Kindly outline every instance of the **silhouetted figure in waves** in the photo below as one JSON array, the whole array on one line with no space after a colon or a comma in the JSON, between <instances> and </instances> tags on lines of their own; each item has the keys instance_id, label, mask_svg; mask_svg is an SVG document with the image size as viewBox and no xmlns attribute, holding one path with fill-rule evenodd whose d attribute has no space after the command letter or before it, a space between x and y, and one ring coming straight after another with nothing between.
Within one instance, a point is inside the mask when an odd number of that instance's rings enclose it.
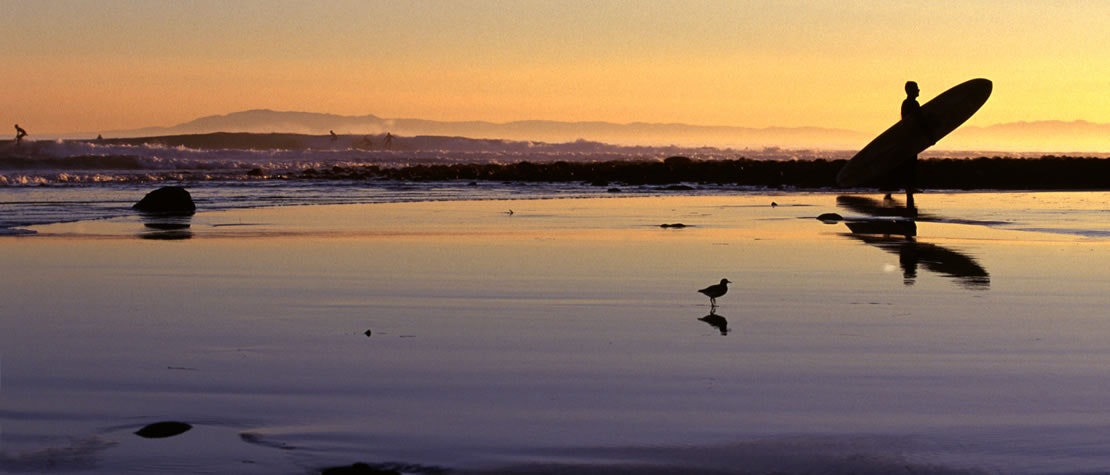
<instances>
[{"instance_id":1,"label":"silhouetted figure in waves","mask_svg":"<svg viewBox=\"0 0 1110 475\"><path fill-rule=\"evenodd\" d=\"M15 124L14 127L16 131L16 135L15 139L17 145L21 144L23 137L28 135L26 131L17 124Z\"/></svg>"},{"instance_id":2,"label":"silhouetted figure in waves","mask_svg":"<svg viewBox=\"0 0 1110 475\"><path fill-rule=\"evenodd\" d=\"M334 143L335 142L338 140L338 137L333 130L329 130L330 137L330 141Z\"/></svg>"},{"instance_id":3,"label":"silhouetted figure in waves","mask_svg":"<svg viewBox=\"0 0 1110 475\"><path fill-rule=\"evenodd\" d=\"M906 98L901 105L901 119L906 122L923 130L935 145L936 140L935 136L920 105L917 101L920 91L918 85L915 81L907 81L905 85ZM907 200L907 208L915 208L914 195L916 184L916 170L918 157L915 155L893 173L895 182L905 187ZM889 192L885 197L890 198Z\"/></svg>"},{"instance_id":4,"label":"silhouetted figure in waves","mask_svg":"<svg viewBox=\"0 0 1110 475\"><path fill-rule=\"evenodd\" d=\"M388 150L389 149L391 149L392 145L392 134L387 132L386 137L385 135L384 143L383 147Z\"/></svg>"}]
</instances>

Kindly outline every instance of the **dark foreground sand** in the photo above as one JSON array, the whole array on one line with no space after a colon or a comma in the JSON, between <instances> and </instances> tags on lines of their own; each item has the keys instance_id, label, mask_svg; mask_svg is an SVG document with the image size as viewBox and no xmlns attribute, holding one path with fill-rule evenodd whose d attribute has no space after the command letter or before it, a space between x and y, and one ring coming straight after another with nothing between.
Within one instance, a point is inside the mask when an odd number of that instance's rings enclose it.
<instances>
[{"instance_id":1,"label":"dark foreground sand","mask_svg":"<svg viewBox=\"0 0 1110 475\"><path fill-rule=\"evenodd\" d=\"M1110 471L1109 436L1110 325L1105 321L1110 255L1104 193L930 194L918 197L927 220L916 222L917 238L851 235L844 223L824 224L812 218L827 212L862 218L830 194L801 194L459 202L297 207L201 213L178 226L147 227L139 218L42 226L38 235L0 238L0 424L0 471L306 473L361 461L406 472L569 473L1044 473ZM173 438L143 439L132 433L150 422L186 421L194 428ZM733 283L713 320L707 299L695 291L723 278Z\"/></svg>"}]
</instances>

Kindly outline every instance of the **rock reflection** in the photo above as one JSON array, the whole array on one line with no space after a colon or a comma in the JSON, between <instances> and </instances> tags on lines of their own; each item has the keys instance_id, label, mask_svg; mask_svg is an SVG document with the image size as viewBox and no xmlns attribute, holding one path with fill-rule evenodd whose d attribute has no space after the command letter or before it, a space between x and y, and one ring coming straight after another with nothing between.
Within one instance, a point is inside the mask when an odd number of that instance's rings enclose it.
<instances>
[{"instance_id":1,"label":"rock reflection","mask_svg":"<svg viewBox=\"0 0 1110 475\"><path fill-rule=\"evenodd\" d=\"M711 313L703 317L697 319L706 323L718 330L721 335L727 335L729 332L727 319L721 316L711 312Z\"/></svg>"},{"instance_id":2,"label":"rock reflection","mask_svg":"<svg viewBox=\"0 0 1110 475\"><path fill-rule=\"evenodd\" d=\"M145 227L144 231L139 233L138 237L142 239L159 240L177 240L190 239L193 235L191 231L191 222L192 216L182 216L164 215L144 213L140 215Z\"/></svg>"}]
</instances>

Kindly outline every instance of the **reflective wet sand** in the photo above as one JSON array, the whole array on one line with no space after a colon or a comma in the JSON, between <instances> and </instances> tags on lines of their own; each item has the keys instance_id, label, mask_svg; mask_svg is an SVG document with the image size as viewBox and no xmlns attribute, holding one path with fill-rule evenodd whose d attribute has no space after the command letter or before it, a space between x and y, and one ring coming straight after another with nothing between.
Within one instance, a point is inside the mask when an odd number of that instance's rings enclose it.
<instances>
[{"instance_id":1,"label":"reflective wet sand","mask_svg":"<svg viewBox=\"0 0 1110 475\"><path fill-rule=\"evenodd\" d=\"M1110 394L1110 327L1105 321L1110 259L1105 193L923 194L914 236L852 233L844 223L825 224L814 217L831 211L861 221L874 216L838 203L836 194L759 195L457 202L296 207L199 213L188 222L158 228L135 218L41 226L35 236L7 237L0 242L0 399L0 470L61 468L108 474L147 471L297 473L356 462L404 464L410 473L434 473L436 469L531 473L552 467L589 474L620 468L799 473L837 464L865 473L897 467L1037 473L1108 470L1110 458L1096 448L1110 443L1110 416L1102 409ZM148 423L171 420L188 422L194 429L175 437L146 440L132 434ZM723 277L734 283L722 298L711 322L708 299L695 291Z\"/></svg>"}]
</instances>

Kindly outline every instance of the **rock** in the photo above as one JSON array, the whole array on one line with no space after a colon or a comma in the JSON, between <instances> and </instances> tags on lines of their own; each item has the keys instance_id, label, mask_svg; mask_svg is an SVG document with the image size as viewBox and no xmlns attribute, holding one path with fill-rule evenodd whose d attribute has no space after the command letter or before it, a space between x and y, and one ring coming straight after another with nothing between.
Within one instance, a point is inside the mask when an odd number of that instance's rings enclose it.
<instances>
[{"instance_id":1,"label":"rock","mask_svg":"<svg viewBox=\"0 0 1110 475\"><path fill-rule=\"evenodd\" d=\"M823 222L828 223L834 223L839 222L843 220L842 216L836 213L825 213L818 216L817 219Z\"/></svg>"},{"instance_id":2,"label":"rock","mask_svg":"<svg viewBox=\"0 0 1110 475\"><path fill-rule=\"evenodd\" d=\"M674 223L670 224L664 223L666 224L661 224L660 227L665 228L684 228L688 226L682 223Z\"/></svg>"},{"instance_id":3,"label":"rock","mask_svg":"<svg viewBox=\"0 0 1110 475\"><path fill-rule=\"evenodd\" d=\"M321 475L401 475L400 471L384 468L375 467L368 464L359 462L348 466L333 467L322 470Z\"/></svg>"},{"instance_id":4,"label":"rock","mask_svg":"<svg viewBox=\"0 0 1110 475\"><path fill-rule=\"evenodd\" d=\"M132 208L144 213L171 215L195 215L196 207L188 191L182 187L176 186L169 186L157 189L149 193Z\"/></svg>"},{"instance_id":5,"label":"rock","mask_svg":"<svg viewBox=\"0 0 1110 475\"><path fill-rule=\"evenodd\" d=\"M186 423L173 421L166 421L149 424L134 433L137 435L144 438L165 438L175 436L190 430L192 426Z\"/></svg>"}]
</instances>

